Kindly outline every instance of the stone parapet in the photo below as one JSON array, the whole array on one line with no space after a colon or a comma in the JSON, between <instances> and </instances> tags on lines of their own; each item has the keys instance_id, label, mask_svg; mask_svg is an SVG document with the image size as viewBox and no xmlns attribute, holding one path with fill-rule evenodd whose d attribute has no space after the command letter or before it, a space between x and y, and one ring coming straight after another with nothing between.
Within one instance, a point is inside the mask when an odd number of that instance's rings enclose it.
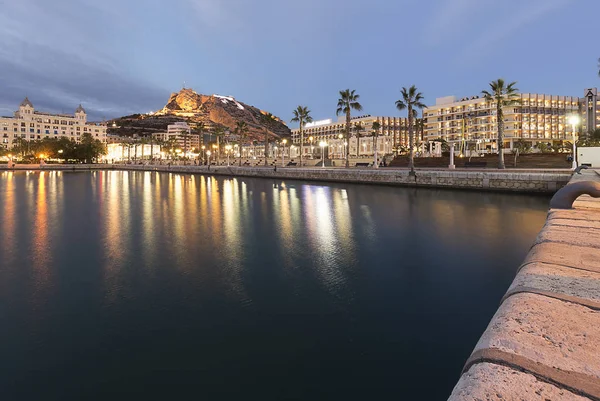
<instances>
[{"instance_id":1,"label":"stone parapet","mask_svg":"<svg viewBox=\"0 0 600 401\"><path fill-rule=\"evenodd\" d=\"M600 400L600 199L582 196L575 202L573 210L550 210L546 222L497 311L466 364L463 373L449 399L453 401L474 400ZM595 171L586 171L581 175L575 175L570 183L583 180L600 181L600 174Z\"/></svg>"}]
</instances>

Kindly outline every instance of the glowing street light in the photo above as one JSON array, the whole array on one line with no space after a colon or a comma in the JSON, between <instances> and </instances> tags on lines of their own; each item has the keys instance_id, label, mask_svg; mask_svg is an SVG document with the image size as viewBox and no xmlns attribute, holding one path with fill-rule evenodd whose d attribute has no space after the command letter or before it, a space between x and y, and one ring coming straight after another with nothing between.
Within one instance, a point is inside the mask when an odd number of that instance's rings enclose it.
<instances>
[{"instance_id":1,"label":"glowing street light","mask_svg":"<svg viewBox=\"0 0 600 401\"><path fill-rule=\"evenodd\" d=\"M325 167L324 154L324 150L327 145L327 143L323 141L322 140L319 144L319 145L321 148L322 157L321 158L322 162L322 166L323 168Z\"/></svg>"},{"instance_id":2,"label":"glowing street light","mask_svg":"<svg viewBox=\"0 0 600 401\"><path fill-rule=\"evenodd\" d=\"M208 163L210 166L210 158L211 152L209 149L207 152L206 150L206 154L208 157Z\"/></svg>"},{"instance_id":3,"label":"glowing street light","mask_svg":"<svg viewBox=\"0 0 600 401\"><path fill-rule=\"evenodd\" d=\"M572 127L573 132L572 133L573 140L572 159L572 169L576 169L577 167L576 154L576 135L575 137L576 130L576 126L580 123L580 119L578 115L571 115L568 120Z\"/></svg>"}]
</instances>

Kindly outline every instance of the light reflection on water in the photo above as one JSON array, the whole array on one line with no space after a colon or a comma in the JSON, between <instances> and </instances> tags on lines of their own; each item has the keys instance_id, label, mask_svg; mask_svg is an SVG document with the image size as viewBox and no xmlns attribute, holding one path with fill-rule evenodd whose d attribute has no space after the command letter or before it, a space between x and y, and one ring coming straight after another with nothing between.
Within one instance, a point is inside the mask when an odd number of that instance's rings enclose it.
<instances>
[{"instance_id":1,"label":"light reflection on water","mask_svg":"<svg viewBox=\"0 0 600 401\"><path fill-rule=\"evenodd\" d=\"M135 172L101 171L90 173L0 172L1 231L0 252L0 325L2 329L0 386L14 399L103 399L101 389L153 397L165 385L167 397L189 398L198 388L219 390L219 399L247 399L266 392L276 399L358 399L384 397L401 392L417 400L422 393L418 378L425 362L435 358L439 363L427 366L428 378L438 383L431 399L446 398L464 362L513 277L514 272L544 222L548 199L544 197L335 184L329 185L299 182ZM235 386L216 386L224 377ZM278 378L265 384L264 377Z\"/></svg>"}]
</instances>

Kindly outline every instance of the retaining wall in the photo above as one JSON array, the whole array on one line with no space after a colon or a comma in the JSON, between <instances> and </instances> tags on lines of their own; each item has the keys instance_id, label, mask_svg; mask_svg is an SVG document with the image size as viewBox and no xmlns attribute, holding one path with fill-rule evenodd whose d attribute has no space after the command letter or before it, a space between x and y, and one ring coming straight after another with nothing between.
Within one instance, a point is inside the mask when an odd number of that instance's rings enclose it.
<instances>
[{"instance_id":1,"label":"retaining wall","mask_svg":"<svg viewBox=\"0 0 600 401\"><path fill-rule=\"evenodd\" d=\"M582 196L575 202L573 210L550 210L546 222L497 311L466 364L462 376L448 400L455 401L496 400L578 400L600 400L600 199ZM571 181L590 180L600 182L600 173L589 170L580 175L574 175Z\"/></svg>"},{"instance_id":2,"label":"retaining wall","mask_svg":"<svg viewBox=\"0 0 600 401\"><path fill-rule=\"evenodd\" d=\"M109 169L154 171L219 175L241 177L254 177L276 179L289 179L314 181L393 185L403 186L485 190L515 192L553 193L568 183L572 173L568 170L509 170L501 171L495 170L489 171L481 170L477 171L463 170L417 170L416 176L410 176L407 169L394 169L386 168L382 169L336 168L291 168L219 166L220 167L194 166L108 165L96 164L98 165L53 165L35 166L44 170L86 170Z\"/></svg>"}]
</instances>

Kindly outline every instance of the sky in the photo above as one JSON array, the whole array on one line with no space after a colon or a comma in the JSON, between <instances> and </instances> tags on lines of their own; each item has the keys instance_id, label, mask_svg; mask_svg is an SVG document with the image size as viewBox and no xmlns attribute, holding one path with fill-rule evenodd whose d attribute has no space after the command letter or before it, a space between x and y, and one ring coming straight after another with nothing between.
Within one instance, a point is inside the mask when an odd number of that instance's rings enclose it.
<instances>
[{"instance_id":1,"label":"sky","mask_svg":"<svg viewBox=\"0 0 600 401\"><path fill-rule=\"evenodd\" d=\"M339 91L348 88L357 91L364 109L360 114L405 116L394 107L403 86L416 85L430 105L439 97L454 95L460 97L477 95L497 77L516 82L521 92L582 96L585 88L600 86L597 61L600 56L600 0L587 0L189 0L0 0L0 115L11 115L26 95L38 110L72 113L80 102L94 121L136 113L144 113L162 108L170 95L185 86L200 93L226 95L268 111L289 122L297 105L307 106L315 120L334 118Z\"/></svg>"}]
</instances>

